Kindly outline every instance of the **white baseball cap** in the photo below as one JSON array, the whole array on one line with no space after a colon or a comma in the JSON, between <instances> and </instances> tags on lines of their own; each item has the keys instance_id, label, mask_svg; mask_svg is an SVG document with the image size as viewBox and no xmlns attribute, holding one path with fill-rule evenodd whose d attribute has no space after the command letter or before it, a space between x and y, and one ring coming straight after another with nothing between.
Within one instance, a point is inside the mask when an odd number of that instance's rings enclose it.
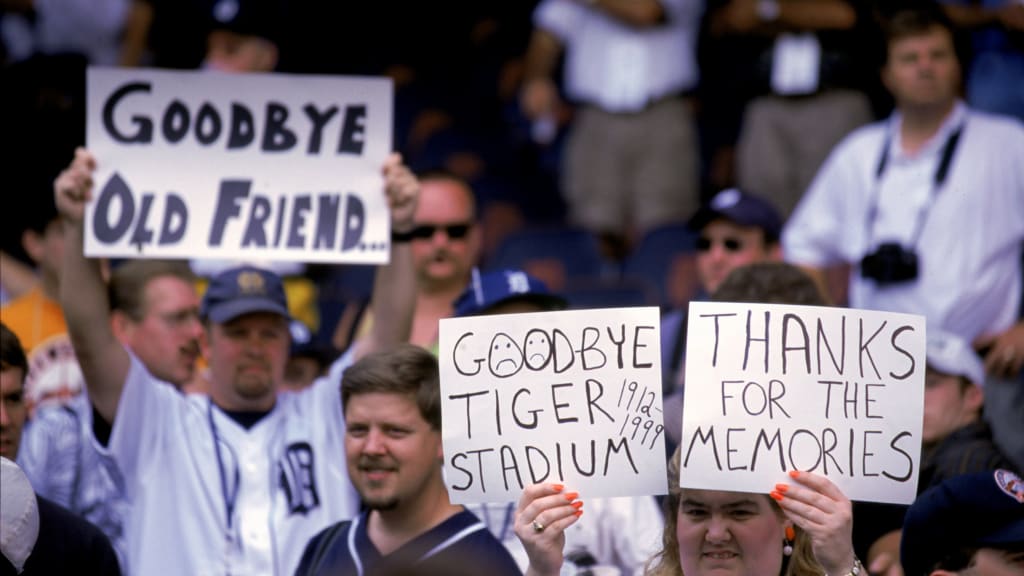
<instances>
[{"instance_id":1,"label":"white baseball cap","mask_svg":"<svg viewBox=\"0 0 1024 576\"><path fill-rule=\"evenodd\" d=\"M985 372L983 364L979 356L964 339L954 334L942 330L930 329L927 332L927 363L930 368L938 372L949 375L965 377L978 386L983 386L985 378Z\"/></svg>"},{"instance_id":2,"label":"white baseball cap","mask_svg":"<svg viewBox=\"0 0 1024 576\"><path fill-rule=\"evenodd\" d=\"M38 503L33 489L23 471L13 462L6 458L0 457L0 552L14 567L17 573L21 572L35 545L39 532L39 522Z\"/></svg>"}]
</instances>

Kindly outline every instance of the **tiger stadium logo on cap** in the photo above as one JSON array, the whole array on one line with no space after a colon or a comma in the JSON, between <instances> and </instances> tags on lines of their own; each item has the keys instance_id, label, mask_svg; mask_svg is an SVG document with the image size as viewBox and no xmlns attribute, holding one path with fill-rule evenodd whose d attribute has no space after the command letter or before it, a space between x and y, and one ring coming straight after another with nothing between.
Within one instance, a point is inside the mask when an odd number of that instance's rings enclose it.
<instances>
[{"instance_id":1,"label":"tiger stadium logo on cap","mask_svg":"<svg viewBox=\"0 0 1024 576\"><path fill-rule=\"evenodd\" d=\"M245 294L257 294L261 295L266 293L266 288L265 281L262 275L257 272L251 271L247 271L239 274L237 278L237 284L240 291Z\"/></svg>"}]
</instances>

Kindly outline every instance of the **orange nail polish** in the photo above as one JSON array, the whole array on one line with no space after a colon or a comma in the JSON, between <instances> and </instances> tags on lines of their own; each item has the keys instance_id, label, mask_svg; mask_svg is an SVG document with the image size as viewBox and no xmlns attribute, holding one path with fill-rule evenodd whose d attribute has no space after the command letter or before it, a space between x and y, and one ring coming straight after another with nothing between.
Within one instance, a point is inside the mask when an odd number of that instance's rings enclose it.
<instances>
[{"instance_id":1,"label":"orange nail polish","mask_svg":"<svg viewBox=\"0 0 1024 576\"><path fill-rule=\"evenodd\" d=\"M780 493L785 493L788 491L789 485L780 483L775 485L775 490Z\"/></svg>"},{"instance_id":2,"label":"orange nail polish","mask_svg":"<svg viewBox=\"0 0 1024 576\"><path fill-rule=\"evenodd\" d=\"M560 492L564 489L564 485L560 484L553 484L551 485L555 492Z\"/></svg>"},{"instance_id":3,"label":"orange nail polish","mask_svg":"<svg viewBox=\"0 0 1024 576\"><path fill-rule=\"evenodd\" d=\"M571 506L577 509L579 509L583 506L583 502L578 500L576 501L571 503Z\"/></svg>"},{"instance_id":4,"label":"orange nail polish","mask_svg":"<svg viewBox=\"0 0 1024 576\"><path fill-rule=\"evenodd\" d=\"M567 500L571 502L571 501L576 500L579 495L578 492L569 492L564 494L564 496Z\"/></svg>"},{"instance_id":5,"label":"orange nail polish","mask_svg":"<svg viewBox=\"0 0 1024 576\"><path fill-rule=\"evenodd\" d=\"M800 472L797 470L791 470L789 473L790 476L794 478L796 478L799 476Z\"/></svg>"},{"instance_id":6,"label":"orange nail polish","mask_svg":"<svg viewBox=\"0 0 1024 576\"><path fill-rule=\"evenodd\" d=\"M578 510L573 514L578 517L582 516L583 512L583 510Z\"/></svg>"},{"instance_id":7,"label":"orange nail polish","mask_svg":"<svg viewBox=\"0 0 1024 576\"><path fill-rule=\"evenodd\" d=\"M770 497L777 501L782 501L784 497L781 493L774 491L773 491L769 493Z\"/></svg>"}]
</instances>

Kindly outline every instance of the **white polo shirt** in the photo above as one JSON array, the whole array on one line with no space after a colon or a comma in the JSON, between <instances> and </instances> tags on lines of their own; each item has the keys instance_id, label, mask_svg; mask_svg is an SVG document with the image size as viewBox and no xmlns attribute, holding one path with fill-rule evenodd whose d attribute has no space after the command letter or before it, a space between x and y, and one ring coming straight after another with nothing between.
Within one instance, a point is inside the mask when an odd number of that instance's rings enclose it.
<instances>
[{"instance_id":1,"label":"white polo shirt","mask_svg":"<svg viewBox=\"0 0 1024 576\"><path fill-rule=\"evenodd\" d=\"M941 327L970 340L982 334L1004 331L1018 319L1022 290L1021 265L1024 242L1024 126L1014 119L973 111L960 102L935 136L916 155L905 154L899 137L900 115L860 128L844 139L830 154L785 227L782 240L786 260L795 264L820 267L840 262L854 263L849 295L851 307L923 314L930 326ZM883 242L897 242L909 248L919 218L922 226L915 248L919 261L919 275L915 281L883 286L861 276L859 269L861 259ZM958 129L962 130L943 185L935 189L934 178L947 140ZM876 174L886 140L890 141L885 170L879 179ZM877 218L868 217L877 196Z\"/></svg>"}]
</instances>

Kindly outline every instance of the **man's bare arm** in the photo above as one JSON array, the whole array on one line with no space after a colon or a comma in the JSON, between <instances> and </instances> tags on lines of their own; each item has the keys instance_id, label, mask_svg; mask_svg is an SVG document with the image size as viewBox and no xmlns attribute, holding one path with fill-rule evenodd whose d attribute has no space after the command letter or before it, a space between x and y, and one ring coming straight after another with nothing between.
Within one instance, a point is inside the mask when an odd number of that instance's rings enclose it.
<instances>
[{"instance_id":1,"label":"man's bare arm","mask_svg":"<svg viewBox=\"0 0 1024 576\"><path fill-rule=\"evenodd\" d=\"M39 278L32 267L22 262L4 251L0 250L0 269L2 269L2 274L0 274L0 281L9 298L13 299L29 291L39 282Z\"/></svg>"},{"instance_id":2,"label":"man's bare arm","mask_svg":"<svg viewBox=\"0 0 1024 576\"><path fill-rule=\"evenodd\" d=\"M92 199L93 189L92 175L96 165L94 157L85 149L78 148L71 165L60 174L54 184L55 202L63 223L65 238L65 247L61 281L60 298L72 343L87 386L92 404L107 422L113 423L122 389L130 367L130 358L123 346L114 336L110 323L110 306L99 260L84 257L84 207Z\"/></svg>"},{"instance_id":3,"label":"man's bare arm","mask_svg":"<svg viewBox=\"0 0 1024 576\"><path fill-rule=\"evenodd\" d=\"M714 34L743 34L752 33L773 35L787 31L849 30L857 23L857 13L851 5L841 0L779 0L776 5L777 11L772 20L764 20L759 12L758 0L733 0L713 13L711 21L711 29Z\"/></svg>"},{"instance_id":4,"label":"man's bare arm","mask_svg":"<svg viewBox=\"0 0 1024 576\"><path fill-rule=\"evenodd\" d=\"M525 115L532 120L546 115L553 114L559 102L558 91L553 75L563 47L558 38L548 31L538 28L532 32L525 59L524 80L520 94L520 105Z\"/></svg>"},{"instance_id":5,"label":"man's bare arm","mask_svg":"<svg viewBox=\"0 0 1024 576\"><path fill-rule=\"evenodd\" d=\"M374 352L387 350L409 340L413 318L416 296L416 281L411 248L408 242L401 243L391 242L390 263L377 269L371 299L371 308L374 312L373 326L368 337L360 342L355 352L356 359ZM419 193L419 182L403 163L397 154L393 154L384 165L385 190L391 215L392 230L402 233L411 231Z\"/></svg>"},{"instance_id":6,"label":"man's bare arm","mask_svg":"<svg viewBox=\"0 0 1024 576\"><path fill-rule=\"evenodd\" d=\"M1024 320L1020 320L1001 333L983 335L977 338L974 344L976 348L984 353L983 357L987 373L1005 378L1013 378L1024 369Z\"/></svg>"},{"instance_id":7,"label":"man's bare arm","mask_svg":"<svg viewBox=\"0 0 1024 576\"><path fill-rule=\"evenodd\" d=\"M901 536L901 530L894 530L878 538L870 547L867 557L867 564L870 574L885 576L904 576L899 560L899 551Z\"/></svg>"},{"instance_id":8,"label":"man's bare arm","mask_svg":"<svg viewBox=\"0 0 1024 576\"><path fill-rule=\"evenodd\" d=\"M586 3L597 9L601 10L613 17L626 24L637 27L645 27L654 26L665 22L666 16L664 8L659 0L591 0Z\"/></svg>"}]
</instances>

